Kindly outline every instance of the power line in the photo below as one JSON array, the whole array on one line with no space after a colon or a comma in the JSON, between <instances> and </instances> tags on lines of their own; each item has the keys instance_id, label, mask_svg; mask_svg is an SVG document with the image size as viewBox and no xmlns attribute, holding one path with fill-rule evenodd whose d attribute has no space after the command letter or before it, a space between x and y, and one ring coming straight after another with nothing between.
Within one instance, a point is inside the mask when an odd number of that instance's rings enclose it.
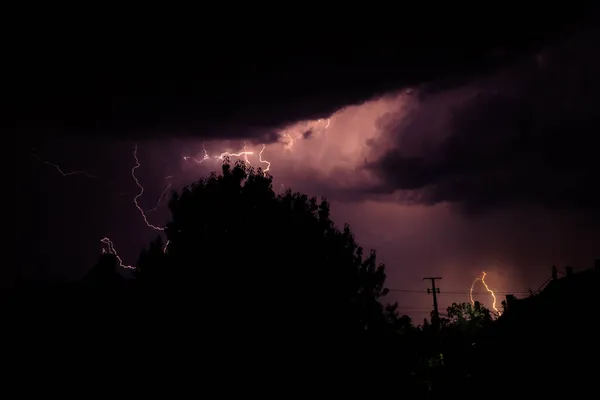
<instances>
[{"instance_id":1,"label":"power line","mask_svg":"<svg viewBox=\"0 0 600 400\"><path fill-rule=\"evenodd\" d=\"M398 309L409 309L418 310L431 311L431 307L420 306L406 305L398 305Z\"/></svg>"},{"instance_id":2,"label":"power line","mask_svg":"<svg viewBox=\"0 0 600 400\"><path fill-rule=\"evenodd\" d=\"M423 293L427 294L427 290L402 289L392 288L388 288L389 292L412 293ZM495 294L531 294L531 292L527 291L494 291ZM444 291L443 294L467 295L469 294L469 291L462 292L454 291ZM474 295L485 295L490 294L487 292L473 292Z\"/></svg>"},{"instance_id":3,"label":"power line","mask_svg":"<svg viewBox=\"0 0 600 400\"><path fill-rule=\"evenodd\" d=\"M554 279L554 277L552 276L549 278L541 284L539 288L534 292L531 294L536 294L540 292L550 281Z\"/></svg>"},{"instance_id":4,"label":"power line","mask_svg":"<svg viewBox=\"0 0 600 400\"><path fill-rule=\"evenodd\" d=\"M534 295L540 292L553 278L551 276L541 284L539 288L535 291L531 290L525 291L520 290L514 291L494 291L494 294L509 294ZM430 289L426 290L405 289L401 288L388 288L389 292L406 293L421 293L430 294ZM455 295L469 295L469 291L462 292L460 291L445 291L440 294L448 295L446 294ZM473 295L489 295L489 292L472 292ZM559 271L558 274L565 274Z\"/></svg>"},{"instance_id":5,"label":"power line","mask_svg":"<svg viewBox=\"0 0 600 400\"><path fill-rule=\"evenodd\" d=\"M437 304L437 295L440 294L439 289L435 287L435 280L440 278L423 278L432 280L432 288L427 289L426 291L421 290L394 288L388 288L389 292L405 293L434 294L434 309L432 313L429 308L420 306L404 306L398 305L398 310L401 312L405 312L414 316L421 315L431 315L432 319L432 323L438 322L440 316L447 316L447 314L438 313ZM528 291L494 291L495 294L525 294L529 296L535 295L543 289L552 278L551 276L550 278L543 282L541 286L535 291L530 290ZM457 291L453 292L443 292L444 295L456 295L465 296L469 295L469 292L460 292ZM475 292L474 295L488 295L488 292Z\"/></svg>"}]
</instances>

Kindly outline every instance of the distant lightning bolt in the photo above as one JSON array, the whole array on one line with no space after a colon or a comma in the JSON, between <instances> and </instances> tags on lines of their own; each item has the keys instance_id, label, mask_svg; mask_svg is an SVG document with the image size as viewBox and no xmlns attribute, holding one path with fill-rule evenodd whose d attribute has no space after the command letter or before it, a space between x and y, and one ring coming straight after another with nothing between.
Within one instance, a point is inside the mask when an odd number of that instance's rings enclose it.
<instances>
[{"instance_id":1,"label":"distant lightning bolt","mask_svg":"<svg viewBox=\"0 0 600 400\"><path fill-rule=\"evenodd\" d=\"M487 292L491 295L493 300L492 309L499 315L501 315L501 312L497 309L496 304L497 300L494 292L490 289L485 281L486 272L483 272L481 277L476 278L472 283L469 294L470 301L474 306L473 292L475 284L479 281L483 284Z\"/></svg>"},{"instance_id":2,"label":"distant lightning bolt","mask_svg":"<svg viewBox=\"0 0 600 400\"><path fill-rule=\"evenodd\" d=\"M222 153L218 156L215 157L220 160L225 160L225 158L232 157L245 157L249 155L253 155L255 153L251 151L241 151L243 152L236 153L224 152Z\"/></svg>"},{"instance_id":3,"label":"distant lightning bolt","mask_svg":"<svg viewBox=\"0 0 600 400\"><path fill-rule=\"evenodd\" d=\"M141 165L137 156L137 143L134 147L133 157L134 157L136 165L131 169L131 175L134 180L140 191L133 199L134 204L140 213L143 219L147 226L155 230L160 231L164 231L165 228L154 225L149 222L145 212L139 204L139 198L143 195L144 191L144 187L140 183L138 179L135 174L136 169L140 167Z\"/></svg>"},{"instance_id":4,"label":"distant lightning bolt","mask_svg":"<svg viewBox=\"0 0 600 400\"><path fill-rule=\"evenodd\" d=\"M469 293L470 302L474 305L473 293L474 287L478 280L479 282L481 279L482 278L478 277L476 278L475 278L471 285Z\"/></svg>"},{"instance_id":5,"label":"distant lightning bolt","mask_svg":"<svg viewBox=\"0 0 600 400\"><path fill-rule=\"evenodd\" d=\"M201 164L210 159L223 160L234 157L241 158L248 165L252 165L249 156L255 155L256 151L249 150L247 145L245 142L243 149L237 153L225 152L215 156L210 156L203 143L202 147L204 154L202 158L199 158L191 156L184 156L183 160L187 162L191 161L197 164ZM284 138L283 145L285 150L291 150L297 140L304 138L304 134L296 132L291 134L287 131L279 132L280 137ZM270 171L271 166L271 162L263 158L263 154L266 148L266 144L262 144L262 149L258 153L259 163L266 164L266 168L261 171L265 174ZM310 130L317 128L323 123L326 124L318 129L328 129L331 124L331 119L329 118L326 120L321 119L308 123L311 125L309 129Z\"/></svg>"},{"instance_id":6,"label":"distant lightning bolt","mask_svg":"<svg viewBox=\"0 0 600 400\"><path fill-rule=\"evenodd\" d=\"M114 247L113 242L107 237L101 238L101 243L106 246L102 250L102 254L110 254L114 255L117 260L120 267L127 269L136 269L136 266L124 264L123 260L121 258L118 254ZM170 241L168 240L163 248L163 252L166 253L168 245L169 245Z\"/></svg>"},{"instance_id":7,"label":"distant lightning bolt","mask_svg":"<svg viewBox=\"0 0 600 400\"><path fill-rule=\"evenodd\" d=\"M183 158L186 162L189 160L191 160L197 163L198 164L202 163L207 160L210 159L209 155L203 143L202 148L203 146L204 155L202 159L198 159L194 157L184 156Z\"/></svg>"},{"instance_id":8,"label":"distant lightning bolt","mask_svg":"<svg viewBox=\"0 0 600 400\"><path fill-rule=\"evenodd\" d=\"M490 293L493 299L493 302L492 307L497 314L500 315L501 313L496 307L496 302L497 300L494 292L490 289L485 281L486 272L483 272L481 281L483 284L487 292Z\"/></svg>"},{"instance_id":9,"label":"distant lightning bolt","mask_svg":"<svg viewBox=\"0 0 600 400\"><path fill-rule=\"evenodd\" d=\"M162 202L162 201L168 192L172 185L170 182L165 188L159 197L157 201L157 204L152 208L147 210L146 213L149 213L157 210L160 206Z\"/></svg>"},{"instance_id":10,"label":"distant lightning bolt","mask_svg":"<svg viewBox=\"0 0 600 400\"><path fill-rule=\"evenodd\" d=\"M101 239L101 243L105 245L106 247L102 249L102 253L105 254L111 254L115 256L119 264L119 266L128 269L135 269L135 266L128 265L124 264L122 260L116 251L112 242L108 237L105 237Z\"/></svg>"},{"instance_id":11,"label":"distant lightning bolt","mask_svg":"<svg viewBox=\"0 0 600 400\"><path fill-rule=\"evenodd\" d=\"M99 177L97 175L93 175L83 170L78 170L67 172L61 169L59 165L52 163L41 158L40 158L35 152L30 155L37 160L42 163L50 166L57 170L63 177L75 175L83 175L87 177L88 178L95 179Z\"/></svg>"},{"instance_id":12,"label":"distant lightning bolt","mask_svg":"<svg viewBox=\"0 0 600 400\"><path fill-rule=\"evenodd\" d=\"M237 153L225 152L213 157L215 159L224 161L226 158L235 157L242 158L246 164L251 165L251 163L248 156L255 155L255 151L248 151L245 143L243 150ZM201 159L189 156L184 156L183 158L185 162L191 161L200 164L211 158L211 157L206 149L203 144L204 157ZM270 172L271 162L263 158L263 154L266 148L266 144L262 144L262 148L258 154L259 162L263 164L266 164L266 168L262 171L265 175L269 170Z\"/></svg>"},{"instance_id":13,"label":"distant lightning bolt","mask_svg":"<svg viewBox=\"0 0 600 400\"><path fill-rule=\"evenodd\" d=\"M322 128L327 129L328 129L331 123L331 119L329 118L327 118L326 123L326 125ZM325 120L323 119L319 119L315 122L320 123L321 123Z\"/></svg>"},{"instance_id":14,"label":"distant lightning bolt","mask_svg":"<svg viewBox=\"0 0 600 400\"><path fill-rule=\"evenodd\" d=\"M284 149L287 150L291 151L293 147L296 142L304 137L305 136L301 133L297 133L293 134L285 132L281 133L280 132L280 136L284 138ZM326 124L323 129L328 129L331 123L331 119L327 119ZM320 123L324 121L320 119L316 121ZM310 129L308 130L312 129L314 128L308 128Z\"/></svg>"},{"instance_id":15,"label":"distant lightning bolt","mask_svg":"<svg viewBox=\"0 0 600 400\"><path fill-rule=\"evenodd\" d=\"M164 228L151 224L148 220L146 214L143 209L139 204L139 198L144 194L144 188L139 181L135 173L135 172L141 165L141 164L137 155L137 143L134 147L133 155L135 163L131 170L131 175L139 190L138 194L132 199L135 206L140 213L146 225L150 228L157 231L164 231ZM101 243L107 246L102 249L102 253L107 254L113 254L116 258L120 266L127 269L135 269L135 266L124 264L122 260L116 251L113 242L107 237L101 238ZM155 210L160 204L161 200L171 186L169 183L165 189L159 198L159 199L155 208L150 210ZM162 251L166 254L170 242L168 239ZM170 176L165 179L170 179Z\"/></svg>"},{"instance_id":16,"label":"distant lightning bolt","mask_svg":"<svg viewBox=\"0 0 600 400\"><path fill-rule=\"evenodd\" d=\"M248 144L244 143L244 149L243 147L244 153L244 162L249 165L251 165L251 164L248 158L248 152L246 151L247 147L247 145Z\"/></svg>"},{"instance_id":17,"label":"distant lightning bolt","mask_svg":"<svg viewBox=\"0 0 600 400\"><path fill-rule=\"evenodd\" d=\"M294 138L291 134L285 133L281 135L286 138L284 146L285 151L286 150L291 150L296 141L302 138L302 134L297 134Z\"/></svg>"},{"instance_id":18,"label":"distant lightning bolt","mask_svg":"<svg viewBox=\"0 0 600 400\"><path fill-rule=\"evenodd\" d=\"M252 151L247 151L246 150L236 153L224 152L217 156L214 156L214 159L220 160L224 160L230 157L243 157L245 162L249 163L248 155L252 155L255 153ZM198 164L200 164L210 159L211 158L208 153L206 149L203 144L204 157L200 159L194 157L188 156L183 157L184 161L188 162L190 160ZM247 148L245 144L244 149Z\"/></svg>"},{"instance_id":19,"label":"distant lightning bolt","mask_svg":"<svg viewBox=\"0 0 600 400\"><path fill-rule=\"evenodd\" d=\"M136 164L131 171L131 175L139 189L139 192L133 199L134 204L142 216L147 226L155 230L164 231L164 228L156 226L150 223L149 222L144 211L139 204L138 200L144 194L144 188L140 183L135 174L136 169L140 167L141 165L137 156L137 144L134 148L133 156ZM58 165L45 160L39 157L35 152L31 154L33 158L44 164L51 166L59 172L62 176L81 175L94 179L99 177L97 175L93 175L83 170L78 170L66 172ZM103 254L111 254L115 256L120 267L128 269L135 269L135 266L125 264L117 252L112 241L107 237L103 237L100 242L105 246L101 249ZM148 211L152 211L159 207L159 206L171 185L169 183L159 198L156 207ZM167 241L162 251L166 253L170 241ZM165 179L170 179L170 176Z\"/></svg>"},{"instance_id":20,"label":"distant lightning bolt","mask_svg":"<svg viewBox=\"0 0 600 400\"><path fill-rule=\"evenodd\" d=\"M263 144L263 146L260 152L259 153L259 161L262 163L266 163L267 165L266 169L265 169L262 171L265 176L270 169L271 164L269 161L265 160L263 160L262 155L266 147L267 146Z\"/></svg>"}]
</instances>

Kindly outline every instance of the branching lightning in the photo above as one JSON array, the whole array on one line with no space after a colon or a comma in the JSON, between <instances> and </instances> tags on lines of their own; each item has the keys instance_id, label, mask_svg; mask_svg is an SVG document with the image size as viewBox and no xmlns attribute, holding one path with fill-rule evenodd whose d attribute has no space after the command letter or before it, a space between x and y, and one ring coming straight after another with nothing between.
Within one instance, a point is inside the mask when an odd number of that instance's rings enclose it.
<instances>
[{"instance_id":1,"label":"branching lightning","mask_svg":"<svg viewBox=\"0 0 600 400\"><path fill-rule=\"evenodd\" d=\"M264 164L267 166L261 171L265 174L271 170L271 162L263 157L263 154L266 148L266 144L262 144L262 148L258 153L254 150L249 150L247 145L245 142L243 150L235 153L229 152L223 152L218 155L211 156L207 150L204 144L202 145L203 155L201 158L190 156L184 156L183 159L186 162L193 162L197 164L201 164L211 159L219 160L223 161L227 158L237 157L235 158L242 158L247 165L252 165L249 156L258 156L258 160L260 164ZM297 132L291 133L287 131L282 131L279 134L283 141L284 150L291 151L296 141L304 137L302 133ZM321 129L328 129L331 123L331 118L326 120L320 119L316 121L316 124L325 124L325 126L321 126ZM314 121L309 124L313 125L310 129L314 128Z\"/></svg>"},{"instance_id":2,"label":"branching lightning","mask_svg":"<svg viewBox=\"0 0 600 400\"><path fill-rule=\"evenodd\" d=\"M218 156L216 156L216 159L221 160L225 160L226 158L233 157L242 157L246 158L248 155L252 155L255 153L251 151L241 151L243 152L236 153L224 152L222 153Z\"/></svg>"},{"instance_id":3,"label":"branching lightning","mask_svg":"<svg viewBox=\"0 0 600 400\"><path fill-rule=\"evenodd\" d=\"M204 145L202 144L203 154L202 158L187 156L183 157L184 161L200 164L212 159L223 161L231 157L242 158L246 164L251 165L250 156L258 157L258 163L264 165L262 171L266 176L271 168L271 162L264 158L263 154L266 148L266 144L262 144L262 149L258 152L247 148L245 143L243 150L237 153L223 152L218 155L211 156ZM166 228L149 223L147 213L155 211L160 207L173 183L168 183L159 197L155 206L145 211L139 203L139 199L143 196L145 189L136 175L136 171L141 165L137 153L137 143L134 147L133 156L135 163L130 172L131 176L139 190L133 198L134 205L140 214L146 226L156 231L163 232ZM114 244L110 238L105 237L100 240L103 246L102 249L102 254L111 254L115 256L119 266L126 269L135 269L137 266L125 264L116 250ZM66 172L58 165L44 160L38 156L33 152L31 156L42 163L48 165L54 168L64 177L74 175L83 175L89 178L98 178L98 176L88 173L87 171L81 170ZM284 145L284 150L290 150L298 139L302 139L304 135L298 132L294 133L281 132L280 136L285 138ZM321 125L321 129L328 129L332 121L328 118L324 127ZM167 240L163 250L166 253L170 242ZM326 120L320 119L315 123L322 124ZM171 175L164 178L168 180L174 177ZM309 122L312 126L315 122Z\"/></svg>"},{"instance_id":4,"label":"branching lightning","mask_svg":"<svg viewBox=\"0 0 600 400\"><path fill-rule=\"evenodd\" d=\"M188 162L190 159L198 164L204 163L203 162L210 159L210 157L203 143L202 148L203 146L204 155L202 159L198 159L194 157L186 156L183 157L184 161Z\"/></svg>"},{"instance_id":5,"label":"branching lightning","mask_svg":"<svg viewBox=\"0 0 600 400\"><path fill-rule=\"evenodd\" d=\"M134 147L133 156L135 163L131 170L131 176L138 187L140 191L133 197L133 203L141 215L146 225L150 228L157 231L164 231L164 227L154 225L149 222L146 213L140 205L139 202L139 198L143 195L145 190L139 181L135 173L137 169L141 166L141 164L137 155L137 143ZM100 240L106 247L102 249L103 253L113 254L119 263L119 266L129 269L135 269L135 266L128 265L124 264L122 260L116 251L112 242L107 236ZM164 197L171 186L170 182L162 193L158 200L157 205L149 211L153 211L159 207L163 197ZM170 241L167 241L163 249L163 253L167 251ZM170 177L165 178L170 180Z\"/></svg>"},{"instance_id":6,"label":"branching lightning","mask_svg":"<svg viewBox=\"0 0 600 400\"><path fill-rule=\"evenodd\" d=\"M492 307L493 310L499 315L501 315L501 312L497 309L496 304L497 301L495 293L491 290L485 281L486 272L482 272L482 276L480 277L475 278L471 285L469 293L469 297L471 304L475 305L475 302L473 298L473 292L475 284L479 281L482 283L486 290L491 296L493 300Z\"/></svg>"},{"instance_id":7,"label":"branching lightning","mask_svg":"<svg viewBox=\"0 0 600 400\"><path fill-rule=\"evenodd\" d=\"M244 163L251 165L251 163L248 156L255 155L255 151L250 151L246 150L248 145L244 145L244 150L236 153L226 152L222 153L217 156L212 157L214 159L223 161L231 157L243 158ZM189 156L184 156L183 159L187 162L192 161L196 163L196 164L200 164L210 159L211 158L206 149L203 144L204 155L201 159ZM262 148L258 154L259 162L267 165L265 169L261 171L265 174L270 170L271 162L267 160L263 159L263 153L267 145L263 144Z\"/></svg>"},{"instance_id":8,"label":"branching lightning","mask_svg":"<svg viewBox=\"0 0 600 400\"><path fill-rule=\"evenodd\" d=\"M133 156L135 161L135 165L131 170L131 175L139 190L133 199L134 204L148 227L157 231L164 231L164 227L157 226L148 221L147 213L154 211L159 208L168 191L172 187L171 182L167 185L159 197L156 206L146 211L139 205L139 200L144 193L144 188L141 184L135 173L137 169L141 166L137 153L137 143L134 148ZM231 157L243 158L243 160L246 164L251 165L249 156L254 156L257 152L247 149L247 144L244 144L243 150L237 153L223 152L216 156L211 157L204 144L202 145L203 153L202 158L198 158L184 155L183 159L187 162L191 161L197 164L201 164L211 159L211 158L223 161ZM100 241L107 247L102 251L115 255L119 261L120 265L126 268L130 268L123 263L117 254L113 244L109 238L104 238ZM259 163L266 165L262 172L266 176L271 167L271 162L262 156L267 146L263 143L261 150L257 153ZM294 142L302 137L302 134L295 137L282 133L281 136L286 135L291 141L291 145L286 148L290 149ZM167 241L163 251L166 252L170 241ZM325 128L330 127L330 119L328 119ZM172 178L172 176L168 176L166 179ZM317 121L322 123L322 120Z\"/></svg>"},{"instance_id":9,"label":"branching lightning","mask_svg":"<svg viewBox=\"0 0 600 400\"><path fill-rule=\"evenodd\" d=\"M34 149L34 152L30 155L38 161L42 163L50 166L57 170L60 174L64 177L75 175L82 175L88 177L86 178L95 179L99 176L91 174L84 170L77 170L66 172L58 165L45 160L41 158L36 154Z\"/></svg>"},{"instance_id":10,"label":"branching lightning","mask_svg":"<svg viewBox=\"0 0 600 400\"><path fill-rule=\"evenodd\" d=\"M154 225L149 222L145 212L139 204L139 198L143 195L144 191L144 187L140 183L138 179L135 174L136 169L140 167L141 165L137 156L137 143L134 147L133 157L134 157L136 165L131 169L131 175L134 180L140 191L133 199L134 204L140 213L146 225L150 228L159 231L164 231L165 228Z\"/></svg>"},{"instance_id":11,"label":"branching lightning","mask_svg":"<svg viewBox=\"0 0 600 400\"><path fill-rule=\"evenodd\" d=\"M270 170L271 163L269 161L265 160L263 160L262 155L266 147L267 146L263 144L263 146L260 152L259 153L259 161L262 163L266 163L267 165L267 166L263 171L264 175L265 174Z\"/></svg>"}]
</instances>

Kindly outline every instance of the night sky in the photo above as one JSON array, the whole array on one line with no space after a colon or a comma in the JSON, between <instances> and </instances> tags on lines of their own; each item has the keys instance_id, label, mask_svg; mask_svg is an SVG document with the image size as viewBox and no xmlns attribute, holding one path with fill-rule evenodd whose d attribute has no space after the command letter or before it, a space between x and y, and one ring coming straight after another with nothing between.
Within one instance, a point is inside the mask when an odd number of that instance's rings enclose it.
<instances>
[{"instance_id":1,"label":"night sky","mask_svg":"<svg viewBox=\"0 0 600 400\"><path fill-rule=\"evenodd\" d=\"M492 11L455 10L444 19L383 17L383 9L363 16L364 20L333 20L328 16L264 24L254 21L217 31L169 22L147 30L129 28L126 32L88 29L85 33L57 25L23 32L15 49L15 69L5 99L3 128L17 139L14 153L18 193L16 197L17 268L5 270L5 286L18 278L78 279L93 266L101 250L100 238L109 236L125 262L134 264L139 253L158 233L147 227L132 200L139 191L131 175L135 144L140 164L135 173L145 190L139 200L142 209L152 209L167 186L176 190L221 167L216 155L247 150L250 164L265 168L258 155L269 162L276 192L285 187L330 199L336 224L350 223L361 245L375 249L387 269L390 300L398 301L402 310L422 319L432 307L423 276L442 276L440 305L467 300L470 283L485 270L487 282L502 298L507 291L521 295L545 282L553 264L584 269L600 256L600 176L598 144L600 80L598 13L589 9L556 9L536 12ZM169 218L165 201L156 211L146 212L151 223L162 226ZM97 178L78 174L63 177L55 167L40 160L57 165L65 172L84 170ZM491 307L489 295L478 298Z\"/></svg>"}]
</instances>

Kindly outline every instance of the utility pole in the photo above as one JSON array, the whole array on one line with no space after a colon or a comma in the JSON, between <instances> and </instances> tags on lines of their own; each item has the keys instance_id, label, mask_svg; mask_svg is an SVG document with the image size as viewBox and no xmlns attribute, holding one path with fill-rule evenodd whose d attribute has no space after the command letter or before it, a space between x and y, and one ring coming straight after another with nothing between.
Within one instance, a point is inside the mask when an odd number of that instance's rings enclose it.
<instances>
[{"instance_id":1,"label":"utility pole","mask_svg":"<svg viewBox=\"0 0 600 400\"><path fill-rule=\"evenodd\" d=\"M433 295L433 300L434 314L432 319L432 323L436 328L439 327L439 314L437 298L437 294L440 293L439 288L436 288L435 282L436 280L440 280L443 278L439 277L425 277L427 278L423 278L423 280L431 280L431 285L432 285L431 289L427 288L427 293Z\"/></svg>"}]
</instances>

